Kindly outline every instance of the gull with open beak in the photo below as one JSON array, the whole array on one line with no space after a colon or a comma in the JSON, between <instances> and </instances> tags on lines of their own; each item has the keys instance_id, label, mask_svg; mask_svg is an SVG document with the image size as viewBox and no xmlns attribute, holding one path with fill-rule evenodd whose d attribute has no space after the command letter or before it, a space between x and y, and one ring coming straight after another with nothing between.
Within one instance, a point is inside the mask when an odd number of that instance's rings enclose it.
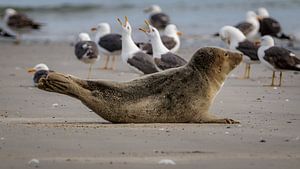
<instances>
[{"instance_id":1,"label":"gull with open beak","mask_svg":"<svg viewBox=\"0 0 300 169\"><path fill-rule=\"evenodd\" d=\"M148 26L148 30L147 30L140 28L140 30L144 32L150 39L153 50L153 55L154 61L158 68L162 70L178 67L185 65L187 63L184 59L177 55L173 53L168 49L165 47L163 43L159 34L158 30L151 25L150 24L146 19L145 21L146 25Z\"/></svg>"},{"instance_id":2,"label":"gull with open beak","mask_svg":"<svg viewBox=\"0 0 300 169\"><path fill-rule=\"evenodd\" d=\"M38 64L32 68L27 69L27 72L30 73L34 74L33 79L34 86L37 86L39 81L42 77L47 77L47 76L49 72L54 72L51 70L49 70L48 66L46 64L42 63L41 63L39 64Z\"/></svg>"},{"instance_id":3,"label":"gull with open beak","mask_svg":"<svg viewBox=\"0 0 300 169\"><path fill-rule=\"evenodd\" d=\"M132 29L127 17L125 15L125 23L122 23L122 22L118 17L117 20L120 24L122 28L122 47L121 56L123 61L127 66L135 71L140 74L149 74L154 73L159 71L154 62L152 56L145 53L139 48L137 46L132 39L131 35L132 33Z\"/></svg>"},{"instance_id":4,"label":"gull with open beak","mask_svg":"<svg viewBox=\"0 0 300 169\"><path fill-rule=\"evenodd\" d=\"M182 32L181 32L177 29L176 25L172 24L169 24L165 29L162 36L160 37L162 41L162 42L166 48L170 50L170 52L176 53L179 50L180 46L180 40L179 36L183 35L182 34ZM139 47L148 54L153 54L153 51L151 43L141 43L140 42Z\"/></svg>"},{"instance_id":5,"label":"gull with open beak","mask_svg":"<svg viewBox=\"0 0 300 169\"><path fill-rule=\"evenodd\" d=\"M102 55L106 56L106 58L104 66L99 69L110 69L114 70L115 68L115 60L116 55L120 55L121 54L122 44L121 35L116 33L111 33L110 25L107 23L99 23L96 27L92 28L91 29L92 32L96 32L94 41L98 44L99 51L101 54ZM111 67L108 67L108 65L110 58L112 58L112 62Z\"/></svg>"}]
</instances>

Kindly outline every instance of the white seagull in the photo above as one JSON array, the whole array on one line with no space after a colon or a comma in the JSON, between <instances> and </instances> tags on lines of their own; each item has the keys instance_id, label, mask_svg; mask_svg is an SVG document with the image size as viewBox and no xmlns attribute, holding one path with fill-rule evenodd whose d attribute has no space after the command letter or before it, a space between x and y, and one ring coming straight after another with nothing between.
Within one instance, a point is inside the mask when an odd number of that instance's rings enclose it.
<instances>
[{"instance_id":1,"label":"white seagull","mask_svg":"<svg viewBox=\"0 0 300 169\"><path fill-rule=\"evenodd\" d=\"M47 76L49 72L53 72L53 71L49 69L47 65L43 63L41 63L36 65L32 68L30 68L26 71L29 73L34 73L33 80L34 86L37 86L39 81L43 76L44 78L47 77Z\"/></svg>"},{"instance_id":2,"label":"white seagull","mask_svg":"<svg viewBox=\"0 0 300 169\"><path fill-rule=\"evenodd\" d=\"M282 72L285 71L300 71L300 59L292 52L287 49L281 47L275 46L274 45L274 41L272 37L268 35L261 37L261 46L258 51L258 56L262 64L263 64L269 69L273 71L272 77L272 81L270 86L276 86L275 83L274 84L275 78L275 72L280 72L280 78L279 83L277 86L281 86L282 76Z\"/></svg>"},{"instance_id":3,"label":"white seagull","mask_svg":"<svg viewBox=\"0 0 300 169\"><path fill-rule=\"evenodd\" d=\"M97 44L93 41L91 41L90 36L86 33L81 33L78 35L79 41L76 43L75 48L75 54L77 58L78 59L83 62L87 64L90 64L88 76L88 80L90 77L92 66L99 58L99 52L97 46Z\"/></svg>"},{"instance_id":4,"label":"white seagull","mask_svg":"<svg viewBox=\"0 0 300 169\"><path fill-rule=\"evenodd\" d=\"M168 24L164 31L162 36L161 37L162 42L166 48L170 50L171 52L176 53L178 50L180 46L180 40L179 36L182 35L182 31L181 33L177 28L176 25L172 24ZM148 54L153 54L152 47L151 43L141 43L140 42L139 47L143 50Z\"/></svg>"},{"instance_id":5,"label":"white seagull","mask_svg":"<svg viewBox=\"0 0 300 169\"><path fill-rule=\"evenodd\" d=\"M246 20L243 22L239 23L236 25L234 26L237 28L249 39L253 39L258 33L260 25L258 19L257 21L257 16L255 12L253 11L248 11L246 14Z\"/></svg>"},{"instance_id":6,"label":"white seagull","mask_svg":"<svg viewBox=\"0 0 300 169\"><path fill-rule=\"evenodd\" d=\"M138 73L141 74L149 74L154 73L159 71L154 62L152 56L145 53L139 48L137 46L132 39L131 35L132 31L132 29L128 21L128 19L125 15L125 23L123 24L121 20L118 17L117 20L120 24L122 28L122 50L121 55L123 62Z\"/></svg>"},{"instance_id":7,"label":"white seagull","mask_svg":"<svg viewBox=\"0 0 300 169\"><path fill-rule=\"evenodd\" d=\"M3 20L6 26L15 31L18 32L17 39L17 43L21 42L20 41L20 33L32 30L38 30L43 25L40 23L38 23L33 20L26 15L22 13L17 12L16 10L11 8L7 8L5 11L4 17Z\"/></svg>"},{"instance_id":8,"label":"white seagull","mask_svg":"<svg viewBox=\"0 0 300 169\"><path fill-rule=\"evenodd\" d=\"M115 59L116 55L120 55L121 54L122 44L121 35L116 33L111 33L111 29L109 24L107 23L99 23L97 26L91 29L94 32L96 32L95 39L95 41L98 45L100 53L106 56L105 64L103 65L105 66L100 69L115 69ZM111 56L112 58L112 64L110 68L108 67L109 59Z\"/></svg>"},{"instance_id":9,"label":"white seagull","mask_svg":"<svg viewBox=\"0 0 300 169\"><path fill-rule=\"evenodd\" d=\"M157 29L150 25L150 24L146 19L145 22L149 29L147 30L140 28L140 30L146 33L146 34L150 39L153 50L153 55L154 61L158 68L162 70L178 67L185 65L188 62L184 60L184 59L177 55L173 53L168 49L165 47L163 43L159 33Z\"/></svg>"},{"instance_id":10,"label":"white seagull","mask_svg":"<svg viewBox=\"0 0 300 169\"><path fill-rule=\"evenodd\" d=\"M246 64L244 75L243 79L244 78L246 78L246 79L250 78L250 68L251 68L250 64L259 63L259 59L257 55L257 53L259 46L252 42L246 39L245 35L238 29L234 27L230 26L225 26L221 28L219 32L220 38L228 45L229 49L242 52L243 54L243 60Z\"/></svg>"}]
</instances>

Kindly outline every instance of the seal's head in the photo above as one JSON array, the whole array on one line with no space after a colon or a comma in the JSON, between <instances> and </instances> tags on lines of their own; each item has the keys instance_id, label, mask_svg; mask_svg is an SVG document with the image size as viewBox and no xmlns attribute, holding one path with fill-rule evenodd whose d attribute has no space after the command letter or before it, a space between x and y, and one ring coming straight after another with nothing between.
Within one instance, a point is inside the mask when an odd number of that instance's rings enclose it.
<instances>
[{"instance_id":1,"label":"seal's head","mask_svg":"<svg viewBox=\"0 0 300 169\"><path fill-rule=\"evenodd\" d=\"M235 67L241 63L242 59L242 54L240 53L231 51L216 47L206 47L199 49L193 56L190 62L189 61L189 66L190 66L202 72L204 72L216 74L221 74L226 75L230 73Z\"/></svg>"}]
</instances>

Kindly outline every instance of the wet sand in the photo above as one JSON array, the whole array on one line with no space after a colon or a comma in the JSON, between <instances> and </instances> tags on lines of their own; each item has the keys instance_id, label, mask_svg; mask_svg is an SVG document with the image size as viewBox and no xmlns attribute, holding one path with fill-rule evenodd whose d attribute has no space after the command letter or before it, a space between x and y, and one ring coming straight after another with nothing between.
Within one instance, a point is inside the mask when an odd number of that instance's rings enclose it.
<instances>
[{"instance_id":1,"label":"wet sand","mask_svg":"<svg viewBox=\"0 0 300 169\"><path fill-rule=\"evenodd\" d=\"M264 87L262 86L271 82L271 72L260 65L253 65L250 80L241 80L237 78L243 73L244 67L243 63L233 71L218 95L211 109L216 115L239 120L242 124L234 125L196 124L110 124L92 112L79 101L72 98L54 93L49 93L33 87L31 75L27 74L26 69L38 63L44 62L53 70L74 75L83 78L87 77L88 66L76 60L71 46L63 43L49 44L22 44L17 46L7 43L0 43L0 50L0 168L32 168L27 162L34 158L39 160L38 168L129 168L176 168L180 169L199 168L228 168L232 169L245 168L270 168L275 169L284 168L295 169L300 166L300 74L289 72L284 73L283 87L278 88ZM101 59L94 67L92 75L95 79L100 78L120 81L129 80L138 76L128 70L119 57L116 71L105 71L97 69L103 64L103 55ZM180 54L188 60L197 47L180 49ZM169 159L174 161L177 165L170 165L158 164L161 159Z\"/></svg>"}]
</instances>

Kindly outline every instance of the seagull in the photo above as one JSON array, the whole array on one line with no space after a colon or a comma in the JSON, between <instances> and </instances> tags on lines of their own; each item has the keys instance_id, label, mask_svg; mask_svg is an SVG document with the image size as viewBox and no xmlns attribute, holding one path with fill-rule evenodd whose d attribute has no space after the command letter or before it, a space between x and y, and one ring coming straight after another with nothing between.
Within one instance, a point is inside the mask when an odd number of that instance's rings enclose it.
<instances>
[{"instance_id":1,"label":"seagull","mask_svg":"<svg viewBox=\"0 0 300 169\"><path fill-rule=\"evenodd\" d=\"M257 16L255 12L253 11L248 11L246 14L246 20L243 22L239 23L236 25L234 26L237 28L248 38L246 39L253 39L258 33L260 25L259 26L259 21L257 20Z\"/></svg>"},{"instance_id":2,"label":"seagull","mask_svg":"<svg viewBox=\"0 0 300 169\"><path fill-rule=\"evenodd\" d=\"M150 24L146 19L145 22L147 26L148 26L149 30L147 30L140 28L140 30L144 32L150 38L151 44L153 48L153 55L154 61L158 68L162 70L178 67L185 65L188 62L184 60L184 59L177 55L173 53L168 49L165 47L163 43L159 33L158 30L151 25Z\"/></svg>"},{"instance_id":3,"label":"seagull","mask_svg":"<svg viewBox=\"0 0 300 169\"><path fill-rule=\"evenodd\" d=\"M230 26L225 26L221 28L219 32L220 37L229 47L229 49L239 51L243 53L243 60L246 64L244 75L243 79L244 78L246 79L250 78L250 65L255 63L259 63L259 59L257 55L258 48L259 48L257 44L250 41L246 39L245 35L238 29L234 27Z\"/></svg>"},{"instance_id":4,"label":"seagull","mask_svg":"<svg viewBox=\"0 0 300 169\"><path fill-rule=\"evenodd\" d=\"M161 37L162 42L166 48L170 50L170 52L176 53L178 50L180 46L180 40L179 36L182 35L182 31L181 33L177 28L176 25L172 24L168 24L164 31L163 35ZM148 54L153 54L151 43L139 43L139 47L143 50Z\"/></svg>"},{"instance_id":5,"label":"seagull","mask_svg":"<svg viewBox=\"0 0 300 169\"><path fill-rule=\"evenodd\" d=\"M99 58L99 52L97 46L97 44L93 41L92 41L87 33L80 33L78 36L79 40L75 45L75 54L77 58L78 59L83 62L87 64L90 64L88 76L88 80L90 77L92 66Z\"/></svg>"},{"instance_id":6,"label":"seagull","mask_svg":"<svg viewBox=\"0 0 300 169\"><path fill-rule=\"evenodd\" d=\"M91 29L94 32L96 32L95 39L95 41L98 45L100 53L101 53L106 56L106 59L104 67L100 68L103 69L115 69L115 56L121 54L122 45L121 34L111 33L110 25L107 23L99 23L97 26ZM112 66L109 68L108 68L109 58L112 57Z\"/></svg>"},{"instance_id":7,"label":"seagull","mask_svg":"<svg viewBox=\"0 0 300 169\"><path fill-rule=\"evenodd\" d=\"M258 50L258 56L261 62L268 68L273 71L272 78L271 86L281 86L282 76L282 72L285 71L300 71L300 59L292 52L282 47L274 46L274 41L272 37L268 35L266 35L261 38L261 46ZM278 71L280 72L280 77L279 84L275 85L274 80L275 82L275 72L279 72Z\"/></svg>"},{"instance_id":8,"label":"seagull","mask_svg":"<svg viewBox=\"0 0 300 169\"><path fill-rule=\"evenodd\" d=\"M279 39L285 39L292 40L292 37L282 32L282 29L280 23L276 20L274 18L270 17L269 13L266 8L261 7L260 9L259 7L257 11L258 15L258 19L260 23L260 27L259 31L261 35L261 36L268 35L275 37Z\"/></svg>"},{"instance_id":9,"label":"seagull","mask_svg":"<svg viewBox=\"0 0 300 169\"><path fill-rule=\"evenodd\" d=\"M47 65L43 63L41 63L36 65L32 68L30 68L26 71L29 73L34 73L33 80L34 86L37 86L39 81L42 77L47 77L47 76L49 72L53 72L53 71L49 69Z\"/></svg>"},{"instance_id":10,"label":"seagull","mask_svg":"<svg viewBox=\"0 0 300 169\"><path fill-rule=\"evenodd\" d=\"M11 8L9 8L5 10L4 21L8 27L15 29L21 29L25 28L34 29L40 29L41 25L41 24L34 21L26 15L22 13L19 13L15 10Z\"/></svg>"},{"instance_id":11,"label":"seagull","mask_svg":"<svg viewBox=\"0 0 300 169\"><path fill-rule=\"evenodd\" d=\"M162 12L161 8L157 5L152 5L149 7L144 9L144 12L149 13L150 13L150 18L149 18L151 23L155 28L159 29L163 29L170 23L170 19L168 15Z\"/></svg>"},{"instance_id":12,"label":"seagull","mask_svg":"<svg viewBox=\"0 0 300 169\"><path fill-rule=\"evenodd\" d=\"M137 46L132 39L131 35L132 31L132 29L129 22L128 23L128 19L125 15L125 23L123 24L121 20L118 17L117 20L120 24L122 28L122 50L121 55L123 62L127 64L127 65L138 73L141 74L149 74L154 73L159 71L154 62L152 56L145 53L139 48Z\"/></svg>"},{"instance_id":13,"label":"seagull","mask_svg":"<svg viewBox=\"0 0 300 169\"><path fill-rule=\"evenodd\" d=\"M41 28L39 27L43 26L41 24L34 21L26 15L22 13L18 13L15 9L9 8L8 7L5 11L4 18L3 18L5 25L13 30L17 31L19 33L25 31L32 30L36 30ZM17 42L19 42L20 35L18 35L17 38Z\"/></svg>"}]
</instances>

